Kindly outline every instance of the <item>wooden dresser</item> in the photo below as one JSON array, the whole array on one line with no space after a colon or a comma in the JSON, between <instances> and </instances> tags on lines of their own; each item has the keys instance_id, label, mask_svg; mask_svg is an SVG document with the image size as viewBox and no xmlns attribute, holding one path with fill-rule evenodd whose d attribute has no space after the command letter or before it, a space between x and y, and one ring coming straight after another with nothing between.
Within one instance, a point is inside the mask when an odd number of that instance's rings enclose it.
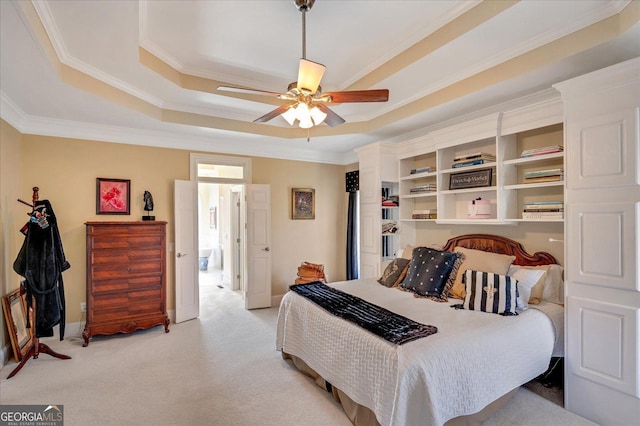
<instances>
[{"instance_id":1,"label":"wooden dresser","mask_svg":"<svg viewBox=\"0 0 640 426\"><path fill-rule=\"evenodd\" d=\"M85 328L82 335L84 340L83 346L87 346L91 337L95 335L109 335L119 333L127 333L164 324L165 332L169 332L169 321L166 309L166 222L151 221L147 222L86 222L86 268L87 274L86 287L87 319Z\"/></svg>"}]
</instances>

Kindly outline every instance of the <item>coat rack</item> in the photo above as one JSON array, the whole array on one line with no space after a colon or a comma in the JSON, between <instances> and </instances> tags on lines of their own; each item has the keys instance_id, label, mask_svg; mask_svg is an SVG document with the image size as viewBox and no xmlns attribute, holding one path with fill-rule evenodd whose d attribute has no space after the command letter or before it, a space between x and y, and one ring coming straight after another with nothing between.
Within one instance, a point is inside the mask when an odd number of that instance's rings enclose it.
<instances>
[{"instance_id":1,"label":"coat rack","mask_svg":"<svg viewBox=\"0 0 640 426\"><path fill-rule=\"evenodd\" d=\"M39 338L38 338L33 330L33 339L31 341L31 346L21 359L17 367L8 375L7 380L18 373L30 358L37 359L40 353L45 353L53 357L60 359L71 359L71 357L57 352L53 350L46 344L39 342ZM16 201L31 207L33 212L39 199L39 187L33 187L32 204L30 204L20 199ZM36 301L32 299L32 303L27 313L27 318L36 318ZM21 283L20 294L23 294L26 290ZM31 328L34 330L35 326L32 321Z\"/></svg>"}]
</instances>

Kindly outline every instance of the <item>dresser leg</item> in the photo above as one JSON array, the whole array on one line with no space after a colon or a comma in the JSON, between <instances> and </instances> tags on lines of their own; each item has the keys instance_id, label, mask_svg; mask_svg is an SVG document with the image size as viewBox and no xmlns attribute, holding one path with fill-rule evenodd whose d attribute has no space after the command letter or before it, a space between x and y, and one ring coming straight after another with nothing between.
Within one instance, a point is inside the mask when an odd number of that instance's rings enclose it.
<instances>
[{"instance_id":1,"label":"dresser leg","mask_svg":"<svg viewBox=\"0 0 640 426\"><path fill-rule=\"evenodd\" d=\"M171 330L169 330L170 319L168 318L166 318L164 322L165 333L167 333Z\"/></svg>"}]
</instances>

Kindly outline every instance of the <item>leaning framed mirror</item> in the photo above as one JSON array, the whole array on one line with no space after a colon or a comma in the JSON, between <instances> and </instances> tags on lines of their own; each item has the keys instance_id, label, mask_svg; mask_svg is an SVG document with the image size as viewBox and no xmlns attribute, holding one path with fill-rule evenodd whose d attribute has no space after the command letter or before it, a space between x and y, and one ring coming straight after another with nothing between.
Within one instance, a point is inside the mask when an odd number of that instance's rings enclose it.
<instances>
[{"instance_id":1,"label":"leaning framed mirror","mask_svg":"<svg viewBox=\"0 0 640 426\"><path fill-rule=\"evenodd\" d=\"M27 314L28 310L26 302L26 294L19 289L11 292L2 298L2 306L15 360L18 362L25 356L33 343L33 328L27 328Z\"/></svg>"}]
</instances>

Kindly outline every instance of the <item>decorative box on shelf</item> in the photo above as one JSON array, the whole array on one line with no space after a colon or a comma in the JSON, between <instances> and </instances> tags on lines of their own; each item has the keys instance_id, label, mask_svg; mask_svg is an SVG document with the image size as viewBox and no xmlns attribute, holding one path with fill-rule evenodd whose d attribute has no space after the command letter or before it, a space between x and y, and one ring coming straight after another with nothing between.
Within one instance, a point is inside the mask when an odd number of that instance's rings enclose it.
<instances>
[{"instance_id":1,"label":"decorative box on shelf","mask_svg":"<svg viewBox=\"0 0 640 426\"><path fill-rule=\"evenodd\" d=\"M478 198L468 202L468 210L467 217L471 219L486 219L491 217L491 212L490 201Z\"/></svg>"}]
</instances>

